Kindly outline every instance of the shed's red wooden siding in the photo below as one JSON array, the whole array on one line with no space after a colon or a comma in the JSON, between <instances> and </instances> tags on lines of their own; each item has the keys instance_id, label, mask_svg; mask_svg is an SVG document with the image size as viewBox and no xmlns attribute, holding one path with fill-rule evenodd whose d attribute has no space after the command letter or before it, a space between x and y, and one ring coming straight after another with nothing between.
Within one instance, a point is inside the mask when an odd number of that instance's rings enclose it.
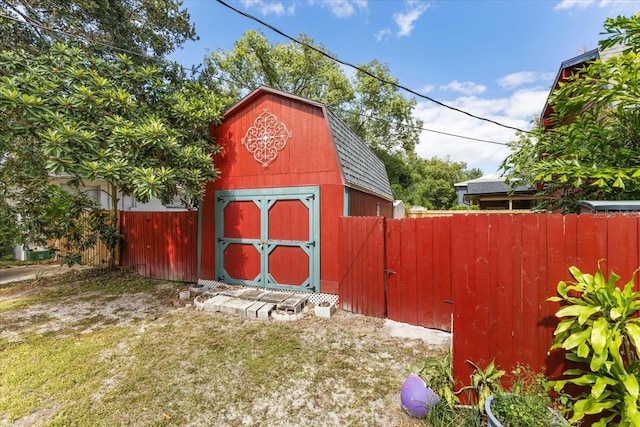
<instances>
[{"instance_id":1,"label":"shed's red wooden siding","mask_svg":"<svg viewBox=\"0 0 640 427\"><path fill-rule=\"evenodd\" d=\"M353 189L349 189L349 216L366 216L375 217L377 216L391 218L392 216L393 202L384 199L377 196Z\"/></svg>"},{"instance_id":2,"label":"shed's red wooden siding","mask_svg":"<svg viewBox=\"0 0 640 427\"><path fill-rule=\"evenodd\" d=\"M213 130L216 141L222 148L222 152L214 157L215 164L221 171L220 179L208 185L202 210L203 216L203 242L201 279L215 279L215 223L214 194L216 190L230 190L309 186L319 186L320 193L320 291L327 293L338 293L339 218L344 212L344 188L336 149L332 141L328 124L321 107L299 100L267 92L261 92L225 116L222 124ZM255 120L265 109L286 125L293 135L276 159L266 168L259 164L240 142Z\"/></svg>"},{"instance_id":3,"label":"shed's red wooden siding","mask_svg":"<svg viewBox=\"0 0 640 427\"><path fill-rule=\"evenodd\" d=\"M120 216L121 226L121 232L125 239L122 247L121 262L122 266L130 267L142 275L153 278L176 281L193 282L197 281L197 212L121 212Z\"/></svg>"}]
</instances>

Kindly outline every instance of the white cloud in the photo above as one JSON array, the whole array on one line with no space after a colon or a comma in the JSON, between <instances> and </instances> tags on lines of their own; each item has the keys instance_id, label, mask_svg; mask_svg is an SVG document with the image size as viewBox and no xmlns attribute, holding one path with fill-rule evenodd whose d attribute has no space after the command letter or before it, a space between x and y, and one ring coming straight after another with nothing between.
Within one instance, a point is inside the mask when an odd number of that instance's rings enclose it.
<instances>
[{"instance_id":1,"label":"white cloud","mask_svg":"<svg viewBox=\"0 0 640 427\"><path fill-rule=\"evenodd\" d=\"M291 5L286 8L282 2L274 2L263 0L242 0L243 6L247 9L255 9L259 11L262 15L268 15L273 14L277 16L281 16L285 14L289 15L293 15L295 11L295 5Z\"/></svg>"},{"instance_id":2,"label":"white cloud","mask_svg":"<svg viewBox=\"0 0 640 427\"><path fill-rule=\"evenodd\" d=\"M405 3L405 11L401 13L399 12L393 15L394 22L398 25L399 29L398 34L397 32L398 37L408 36L414 28L414 22L428 9L430 5L425 3L419 2L415 0L407 0Z\"/></svg>"},{"instance_id":3,"label":"white cloud","mask_svg":"<svg viewBox=\"0 0 640 427\"><path fill-rule=\"evenodd\" d=\"M472 95L479 94L485 92L487 88L485 86L477 84L473 82L468 81L464 82L460 82L455 80L441 87L441 89L457 92L466 95Z\"/></svg>"},{"instance_id":4,"label":"white cloud","mask_svg":"<svg viewBox=\"0 0 640 427\"><path fill-rule=\"evenodd\" d=\"M433 91L435 87L434 85L425 85L421 90L420 92L425 93L429 93Z\"/></svg>"},{"instance_id":5,"label":"white cloud","mask_svg":"<svg viewBox=\"0 0 640 427\"><path fill-rule=\"evenodd\" d=\"M533 118L540 114L549 90L522 89L515 92L508 97L498 98L484 98L476 96L464 96L443 102L449 105L479 116L521 129L529 129ZM422 157L427 158L435 157L444 158L448 157L453 161L464 161L469 168L478 167L486 174L497 174L499 165L509 153L508 146L469 140L427 131L423 131L415 151ZM413 115L424 122L424 128L496 142L507 143L515 138L516 131L470 117L458 112L425 101L418 103Z\"/></svg>"},{"instance_id":6,"label":"white cloud","mask_svg":"<svg viewBox=\"0 0 640 427\"><path fill-rule=\"evenodd\" d=\"M378 42L388 39L388 38L391 34L391 30L388 28L384 28L376 33L375 36L375 37Z\"/></svg>"},{"instance_id":7,"label":"white cloud","mask_svg":"<svg viewBox=\"0 0 640 427\"><path fill-rule=\"evenodd\" d=\"M638 0L562 0L554 6L554 10L584 10L595 5L599 8L608 8L609 10L608 15L610 16L634 14L638 12Z\"/></svg>"},{"instance_id":8,"label":"white cloud","mask_svg":"<svg viewBox=\"0 0 640 427\"><path fill-rule=\"evenodd\" d=\"M593 0L563 0L555 6L553 10L563 10L575 8L576 9L585 9L593 3Z\"/></svg>"},{"instance_id":9,"label":"white cloud","mask_svg":"<svg viewBox=\"0 0 640 427\"><path fill-rule=\"evenodd\" d=\"M341 18L347 18L352 16L356 14L360 10L365 10L368 5L368 0L319 0L318 3L324 7L327 7L336 17ZM313 5L316 1L312 0L309 2Z\"/></svg>"},{"instance_id":10,"label":"white cloud","mask_svg":"<svg viewBox=\"0 0 640 427\"><path fill-rule=\"evenodd\" d=\"M550 82L556 75L552 73L542 73L530 71L521 71L504 76L498 79L497 81L500 86L505 89L513 89L520 86L540 82Z\"/></svg>"}]
</instances>

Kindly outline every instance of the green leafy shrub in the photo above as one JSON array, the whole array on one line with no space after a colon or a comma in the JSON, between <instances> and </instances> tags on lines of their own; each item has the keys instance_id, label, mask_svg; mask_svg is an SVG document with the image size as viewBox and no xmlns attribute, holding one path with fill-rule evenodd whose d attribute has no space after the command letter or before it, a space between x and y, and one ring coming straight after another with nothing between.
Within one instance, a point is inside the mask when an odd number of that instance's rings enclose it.
<instances>
[{"instance_id":1,"label":"green leafy shrub","mask_svg":"<svg viewBox=\"0 0 640 427\"><path fill-rule=\"evenodd\" d=\"M558 296L550 297L549 301L561 302L562 306L555 315L561 319L555 330L551 350L564 350L566 359L574 363L576 367L566 370L563 378L549 383L557 393L570 384L581 386L585 391L572 398L570 404L573 415L569 421L574 422L593 414L601 414L600 418L593 426L600 427L616 424L620 426L640 426L640 385L640 320L638 316L640 309L640 292L633 291L635 274L622 288L615 286L621 277L612 272L606 281L598 265L595 275L583 274L576 266L569 269L576 282L559 282L557 289Z\"/></svg>"},{"instance_id":2,"label":"green leafy shrub","mask_svg":"<svg viewBox=\"0 0 640 427\"><path fill-rule=\"evenodd\" d=\"M495 417L501 421L503 425L507 426L530 427L546 427L552 424L552 414L548 408L549 399L537 395L497 392L494 396L491 406L491 410Z\"/></svg>"}]
</instances>

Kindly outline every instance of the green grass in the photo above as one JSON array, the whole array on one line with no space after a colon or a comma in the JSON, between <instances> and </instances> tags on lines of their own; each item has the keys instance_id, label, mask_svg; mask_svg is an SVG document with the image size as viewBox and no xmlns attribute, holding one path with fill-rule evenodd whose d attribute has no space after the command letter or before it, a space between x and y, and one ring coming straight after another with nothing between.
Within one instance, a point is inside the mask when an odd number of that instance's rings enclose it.
<instances>
[{"instance_id":1,"label":"green grass","mask_svg":"<svg viewBox=\"0 0 640 427\"><path fill-rule=\"evenodd\" d=\"M0 331L16 316L26 316L30 306L48 304L53 311L57 304L65 307L94 301L99 308L121 296L149 294L148 314L120 322L92 312L74 322L63 322L51 330L42 330L55 316L34 317L29 329L12 329L13 334L0 339L0 424L29 420L32 425L63 426L164 425L274 425L298 422L303 425L363 425L419 426L424 424L403 414L398 404L398 393L412 363L423 358L428 350L423 344L403 345L392 339L366 339L366 334L352 329L351 318L324 320L309 317L294 323L249 321L233 316L172 309L170 304L181 284L142 279L123 271L113 272L91 270L0 289ZM11 299L12 295L28 295L21 299Z\"/></svg>"}]
</instances>

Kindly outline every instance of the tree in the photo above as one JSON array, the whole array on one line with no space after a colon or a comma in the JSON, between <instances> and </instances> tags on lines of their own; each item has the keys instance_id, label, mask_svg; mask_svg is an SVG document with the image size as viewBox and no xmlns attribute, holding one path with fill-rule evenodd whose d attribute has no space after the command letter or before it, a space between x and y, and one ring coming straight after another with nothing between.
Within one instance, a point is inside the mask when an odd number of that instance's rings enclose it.
<instances>
[{"instance_id":1,"label":"tree","mask_svg":"<svg viewBox=\"0 0 640 427\"><path fill-rule=\"evenodd\" d=\"M545 128L538 123L529 134L520 133L512 145L512 152L502 164L502 168L509 181L533 186L542 185L542 208L561 208L567 211L576 210L576 200L585 199L611 200L622 199L637 199L640 195L640 107L638 103L640 96L640 15L607 19L604 25L607 38L600 42L600 49L623 45L622 52L609 58L595 60L552 93L549 101L554 107L554 127Z\"/></svg>"},{"instance_id":2,"label":"tree","mask_svg":"<svg viewBox=\"0 0 640 427\"><path fill-rule=\"evenodd\" d=\"M454 208L457 204L457 193L454 186L455 183L477 178L481 176L482 172L476 168L468 170L464 162L453 162L448 159L440 159L435 157L430 159L423 159L415 156L406 171L413 175L404 182L408 185L403 186L399 183L401 188L396 189L400 192L405 203L411 206L423 206L429 209L440 210Z\"/></svg>"},{"instance_id":3,"label":"tree","mask_svg":"<svg viewBox=\"0 0 640 427\"><path fill-rule=\"evenodd\" d=\"M139 55L149 55L160 58L171 52L187 40L196 40L196 35L187 10L181 8L183 2L176 0L0 0L0 50L21 48L35 52L45 52L53 41L70 42L84 41L84 47L94 53L113 55L113 49L104 47L104 44L127 50ZM141 56L133 56L131 60L140 61Z\"/></svg>"},{"instance_id":4,"label":"tree","mask_svg":"<svg viewBox=\"0 0 640 427\"><path fill-rule=\"evenodd\" d=\"M345 100L347 106L340 116L353 131L371 146L376 153L385 152L392 155L398 154L406 160L415 153L415 147L418 143L422 122L413 118L412 113L417 101L413 99L407 99L401 94L396 86L384 82L398 83L397 79L392 77L387 66L374 60L366 64L361 64L352 81L354 87L355 97L350 100Z\"/></svg>"},{"instance_id":5,"label":"tree","mask_svg":"<svg viewBox=\"0 0 640 427\"><path fill-rule=\"evenodd\" d=\"M36 55L23 51L3 51L0 56L0 158L6 159L0 164L0 188L6 191L0 198L15 204L26 220L43 221L48 217L34 210L35 197L47 197L47 184L50 175L69 176L71 186L100 179L108 182L111 212L96 230L111 252L110 265L115 265L118 238L117 217L118 195L130 195L142 203L158 197L165 205L178 198L187 206L193 207L203 198L206 183L219 175L210 156L216 149L209 137L209 125L218 121L229 100L203 88L198 82L167 78L174 73L151 66L136 65L127 55L116 54L113 59L89 56L81 48L55 43L47 53ZM46 229L39 227L39 235L48 236ZM101 223L97 213L92 219Z\"/></svg>"},{"instance_id":6,"label":"tree","mask_svg":"<svg viewBox=\"0 0 640 427\"><path fill-rule=\"evenodd\" d=\"M388 67L374 60L367 64L362 64L351 79L347 78L337 62L328 57L333 56L321 46L314 44L313 40L303 35L299 38L304 45L292 42L288 44L271 44L263 34L250 30L236 43L231 51L216 51L206 58L200 81L209 87L227 91L238 97L262 85L274 88L325 104L377 153L386 165L392 182L398 182L400 175L411 176L399 170L408 165L418 141L422 122L413 118L412 113L417 101L404 97L396 86L380 81L397 82L390 74ZM325 52L328 56L320 54L318 50Z\"/></svg>"},{"instance_id":7,"label":"tree","mask_svg":"<svg viewBox=\"0 0 640 427\"><path fill-rule=\"evenodd\" d=\"M242 38L236 41L232 50L227 52L220 50L213 52L205 58L200 80L203 84L228 91L238 98L244 94L263 85L320 102L332 108L341 106L354 98L354 92L349 82L336 62L308 47L293 43L272 45L263 34L255 31L247 31ZM313 40L303 35L300 41L324 51L322 45L314 45Z\"/></svg>"}]
</instances>

